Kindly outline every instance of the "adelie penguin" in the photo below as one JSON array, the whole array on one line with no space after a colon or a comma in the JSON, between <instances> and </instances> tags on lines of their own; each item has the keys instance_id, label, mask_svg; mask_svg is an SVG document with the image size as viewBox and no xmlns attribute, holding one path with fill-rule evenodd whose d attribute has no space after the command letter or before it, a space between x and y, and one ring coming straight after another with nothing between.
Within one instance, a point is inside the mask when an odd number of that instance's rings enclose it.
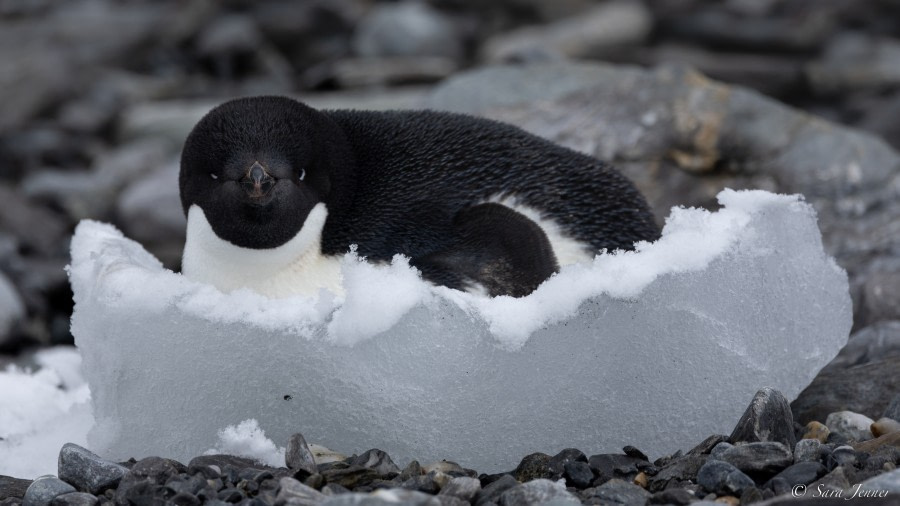
<instances>
[{"instance_id":1,"label":"adelie penguin","mask_svg":"<svg viewBox=\"0 0 900 506\"><path fill-rule=\"evenodd\" d=\"M355 244L359 255L371 261L390 261L395 254L406 255L426 280L448 287L497 295L525 296L563 265L590 260L599 250L632 249L636 241L655 240L659 233L645 199L625 177L602 162L554 144L506 124L464 115L427 111L317 111L295 100L279 97L256 97L229 101L211 110L194 128L186 140L181 159L180 196L188 221L182 269L185 275L227 291L245 287L273 297L317 293L322 287L340 293L340 258Z\"/></svg>"}]
</instances>

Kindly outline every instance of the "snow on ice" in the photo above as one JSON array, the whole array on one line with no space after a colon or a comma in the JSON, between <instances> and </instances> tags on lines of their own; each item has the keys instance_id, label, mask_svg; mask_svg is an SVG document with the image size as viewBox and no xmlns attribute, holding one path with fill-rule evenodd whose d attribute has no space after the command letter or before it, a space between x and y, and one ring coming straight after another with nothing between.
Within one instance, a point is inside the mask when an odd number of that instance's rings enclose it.
<instances>
[{"instance_id":1,"label":"snow on ice","mask_svg":"<svg viewBox=\"0 0 900 506\"><path fill-rule=\"evenodd\" d=\"M347 454L378 446L402 465L414 458L426 463L444 458L486 472L512 469L525 454L577 447L589 454L618 451L630 443L657 457L731 428L758 388L771 385L793 398L845 343L852 321L846 274L824 253L813 209L798 197L726 190L719 195L720 211L673 208L659 242L639 244L637 251L600 254L591 265L568 266L528 297L491 299L428 285L399 256L388 266L369 265L349 253L343 261L344 299L324 292L314 299L300 297L272 300L248 291L223 293L167 270L150 254L109 225L83 221L73 238L70 275L76 302L73 327L96 420L88 436L88 447L110 459L156 455L185 460L214 447L278 457L279 449L262 435L284 445L292 432L302 432L308 440Z\"/></svg>"}]
</instances>

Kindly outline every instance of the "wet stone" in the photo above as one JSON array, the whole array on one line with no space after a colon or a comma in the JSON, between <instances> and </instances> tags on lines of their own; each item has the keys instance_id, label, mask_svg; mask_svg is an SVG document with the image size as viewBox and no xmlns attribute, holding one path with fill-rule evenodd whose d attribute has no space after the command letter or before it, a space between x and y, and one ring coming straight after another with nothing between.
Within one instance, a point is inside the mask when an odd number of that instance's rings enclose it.
<instances>
[{"instance_id":1,"label":"wet stone","mask_svg":"<svg viewBox=\"0 0 900 506\"><path fill-rule=\"evenodd\" d=\"M640 470L638 466L648 464L642 459L620 454L600 454L591 456L588 460L589 466L597 474L597 478L595 482L598 485L610 479L616 478L631 481Z\"/></svg>"},{"instance_id":2,"label":"wet stone","mask_svg":"<svg viewBox=\"0 0 900 506\"><path fill-rule=\"evenodd\" d=\"M684 506L690 504L699 500L695 494L684 488L672 488L653 494L648 501L649 504L666 504L680 506Z\"/></svg>"},{"instance_id":3,"label":"wet stone","mask_svg":"<svg viewBox=\"0 0 900 506\"><path fill-rule=\"evenodd\" d=\"M47 506L56 497L67 493L76 492L76 489L71 485L53 476L42 476L33 481L26 490L23 499L23 506Z\"/></svg>"},{"instance_id":4,"label":"wet stone","mask_svg":"<svg viewBox=\"0 0 900 506\"><path fill-rule=\"evenodd\" d=\"M320 474L316 473L306 478L303 482L304 484L317 490L321 490L325 483L324 477Z\"/></svg>"},{"instance_id":5,"label":"wet stone","mask_svg":"<svg viewBox=\"0 0 900 506\"><path fill-rule=\"evenodd\" d=\"M524 483L533 480L543 478L549 478L553 476L549 466L550 462L550 456L543 453L533 453L523 458L513 473L517 481Z\"/></svg>"},{"instance_id":6,"label":"wet stone","mask_svg":"<svg viewBox=\"0 0 900 506\"><path fill-rule=\"evenodd\" d=\"M180 492L175 495L169 499L171 503L177 506L198 506L203 502L198 498L192 494L184 492Z\"/></svg>"},{"instance_id":7,"label":"wet stone","mask_svg":"<svg viewBox=\"0 0 900 506\"><path fill-rule=\"evenodd\" d=\"M709 460L699 471L697 475L697 483L703 487L707 491L720 495L735 495L740 496L746 488L754 486L754 481L736 467L729 463L724 461L714 460Z\"/></svg>"},{"instance_id":8,"label":"wet stone","mask_svg":"<svg viewBox=\"0 0 900 506\"><path fill-rule=\"evenodd\" d=\"M59 495L50 502L50 506L95 506L98 502L98 498L93 494L82 492L72 492L65 494Z\"/></svg>"},{"instance_id":9,"label":"wet stone","mask_svg":"<svg viewBox=\"0 0 900 506\"><path fill-rule=\"evenodd\" d=\"M820 462L801 462L792 465L777 474L772 480L781 479L785 481L789 487L801 484L806 485L818 479L826 473L826 468Z\"/></svg>"},{"instance_id":10,"label":"wet stone","mask_svg":"<svg viewBox=\"0 0 900 506\"><path fill-rule=\"evenodd\" d=\"M413 460L401 471L399 475L396 479L401 483L415 476L420 476L418 475L425 474L420 464L417 460Z\"/></svg>"},{"instance_id":11,"label":"wet stone","mask_svg":"<svg viewBox=\"0 0 900 506\"><path fill-rule=\"evenodd\" d=\"M387 453L378 449L370 449L352 460L351 466L358 466L375 470L379 476L390 479L400 474L400 468L395 464Z\"/></svg>"},{"instance_id":12,"label":"wet stone","mask_svg":"<svg viewBox=\"0 0 900 506\"><path fill-rule=\"evenodd\" d=\"M554 479L562 476L564 472L564 467L566 463L575 461L587 463L588 460L586 455L578 449L573 448L569 448L561 451L549 459L549 468Z\"/></svg>"},{"instance_id":13,"label":"wet stone","mask_svg":"<svg viewBox=\"0 0 900 506\"><path fill-rule=\"evenodd\" d=\"M440 491L438 495L443 496L452 496L463 500L469 502L481 491L481 483L477 478L467 477L455 477L448 482Z\"/></svg>"},{"instance_id":14,"label":"wet stone","mask_svg":"<svg viewBox=\"0 0 900 506\"><path fill-rule=\"evenodd\" d=\"M577 461L569 461L564 466L564 476L567 484L579 489L584 489L589 487L594 478L594 474L588 463Z\"/></svg>"},{"instance_id":15,"label":"wet stone","mask_svg":"<svg viewBox=\"0 0 900 506\"><path fill-rule=\"evenodd\" d=\"M709 459L709 455L689 455L673 460L666 465L655 475L651 477L648 489L653 492L665 489L670 483L675 482L690 481L695 479L699 470Z\"/></svg>"},{"instance_id":16,"label":"wet stone","mask_svg":"<svg viewBox=\"0 0 900 506\"><path fill-rule=\"evenodd\" d=\"M436 494L441 488L435 480L435 476L434 473L429 473L424 475L415 476L401 483L401 488L418 491L430 494Z\"/></svg>"},{"instance_id":17,"label":"wet stone","mask_svg":"<svg viewBox=\"0 0 900 506\"><path fill-rule=\"evenodd\" d=\"M734 447L731 443L726 442L722 442L718 444L709 452L710 458L718 460L722 460L722 456L725 452Z\"/></svg>"},{"instance_id":18,"label":"wet stone","mask_svg":"<svg viewBox=\"0 0 900 506\"><path fill-rule=\"evenodd\" d=\"M28 488L31 484L32 480L21 479L0 475L0 498L22 498Z\"/></svg>"},{"instance_id":19,"label":"wet stone","mask_svg":"<svg viewBox=\"0 0 900 506\"><path fill-rule=\"evenodd\" d=\"M821 451L822 443L816 439L802 439L796 443L794 454L794 463L807 462L819 462L821 455Z\"/></svg>"},{"instance_id":20,"label":"wet stone","mask_svg":"<svg viewBox=\"0 0 900 506\"><path fill-rule=\"evenodd\" d=\"M99 493L109 488L114 488L128 471L124 466L104 460L86 449L71 443L67 443L61 449L58 460L58 471L60 479L69 483L84 491L94 494Z\"/></svg>"},{"instance_id":21,"label":"wet stone","mask_svg":"<svg viewBox=\"0 0 900 506\"><path fill-rule=\"evenodd\" d=\"M746 505L751 504L763 501L764 497L763 492L759 488L753 487L749 487L741 494L740 499L740 505Z\"/></svg>"},{"instance_id":22,"label":"wet stone","mask_svg":"<svg viewBox=\"0 0 900 506\"><path fill-rule=\"evenodd\" d=\"M808 489L817 490L823 489L832 490L844 490L850 487L850 482L843 467L839 466L809 486Z\"/></svg>"},{"instance_id":23,"label":"wet stone","mask_svg":"<svg viewBox=\"0 0 900 506\"><path fill-rule=\"evenodd\" d=\"M473 501L474 506L479 506L497 502L503 493L519 484L517 480L513 476L506 474L489 484L483 487L481 491L477 493Z\"/></svg>"},{"instance_id":24,"label":"wet stone","mask_svg":"<svg viewBox=\"0 0 900 506\"><path fill-rule=\"evenodd\" d=\"M790 449L780 442L756 442L736 446L723 452L721 458L746 473L775 473L785 468L793 463L793 456Z\"/></svg>"},{"instance_id":25,"label":"wet stone","mask_svg":"<svg viewBox=\"0 0 900 506\"><path fill-rule=\"evenodd\" d=\"M843 467L853 466L857 461L857 454L853 447L849 446L839 446L830 453L828 460L830 467L845 466Z\"/></svg>"},{"instance_id":26,"label":"wet stone","mask_svg":"<svg viewBox=\"0 0 900 506\"><path fill-rule=\"evenodd\" d=\"M651 494L642 488L631 483L618 479L612 479L597 487L584 490L581 496L585 503L590 504L644 504L649 498Z\"/></svg>"},{"instance_id":27,"label":"wet stone","mask_svg":"<svg viewBox=\"0 0 900 506\"><path fill-rule=\"evenodd\" d=\"M247 458L228 455L205 455L192 458L187 467L187 472L191 474L198 472L202 472L202 468L208 466L214 466L219 469L221 474L227 466L238 469L251 468L263 468L268 466L261 466L257 461Z\"/></svg>"}]
</instances>

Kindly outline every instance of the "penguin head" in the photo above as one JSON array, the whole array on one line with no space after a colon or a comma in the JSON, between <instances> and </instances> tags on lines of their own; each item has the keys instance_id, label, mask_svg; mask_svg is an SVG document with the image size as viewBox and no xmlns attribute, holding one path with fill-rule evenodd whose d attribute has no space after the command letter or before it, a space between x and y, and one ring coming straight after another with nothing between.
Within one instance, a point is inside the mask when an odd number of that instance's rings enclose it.
<instances>
[{"instance_id":1,"label":"penguin head","mask_svg":"<svg viewBox=\"0 0 900 506\"><path fill-rule=\"evenodd\" d=\"M346 187L353 160L340 129L325 115L297 101L282 97L252 97L229 101L213 109L201 119L188 136L182 152L179 181L181 201L186 215L192 206L199 206L217 237L240 247L258 249L275 248L287 242L301 230L310 211L320 202L329 206L337 202L342 192L334 192L335 186Z\"/></svg>"}]
</instances>

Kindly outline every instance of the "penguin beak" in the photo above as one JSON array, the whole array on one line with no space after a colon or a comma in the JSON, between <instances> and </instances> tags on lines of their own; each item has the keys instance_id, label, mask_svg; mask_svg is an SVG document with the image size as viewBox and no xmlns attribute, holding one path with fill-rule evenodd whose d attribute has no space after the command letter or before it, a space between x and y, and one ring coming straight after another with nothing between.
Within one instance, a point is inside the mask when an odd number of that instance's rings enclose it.
<instances>
[{"instance_id":1,"label":"penguin beak","mask_svg":"<svg viewBox=\"0 0 900 506\"><path fill-rule=\"evenodd\" d=\"M247 192L248 196L254 199L258 199L267 195L275 185L275 180L265 169L259 162L254 162L245 176L241 178L239 182L242 188Z\"/></svg>"}]
</instances>

